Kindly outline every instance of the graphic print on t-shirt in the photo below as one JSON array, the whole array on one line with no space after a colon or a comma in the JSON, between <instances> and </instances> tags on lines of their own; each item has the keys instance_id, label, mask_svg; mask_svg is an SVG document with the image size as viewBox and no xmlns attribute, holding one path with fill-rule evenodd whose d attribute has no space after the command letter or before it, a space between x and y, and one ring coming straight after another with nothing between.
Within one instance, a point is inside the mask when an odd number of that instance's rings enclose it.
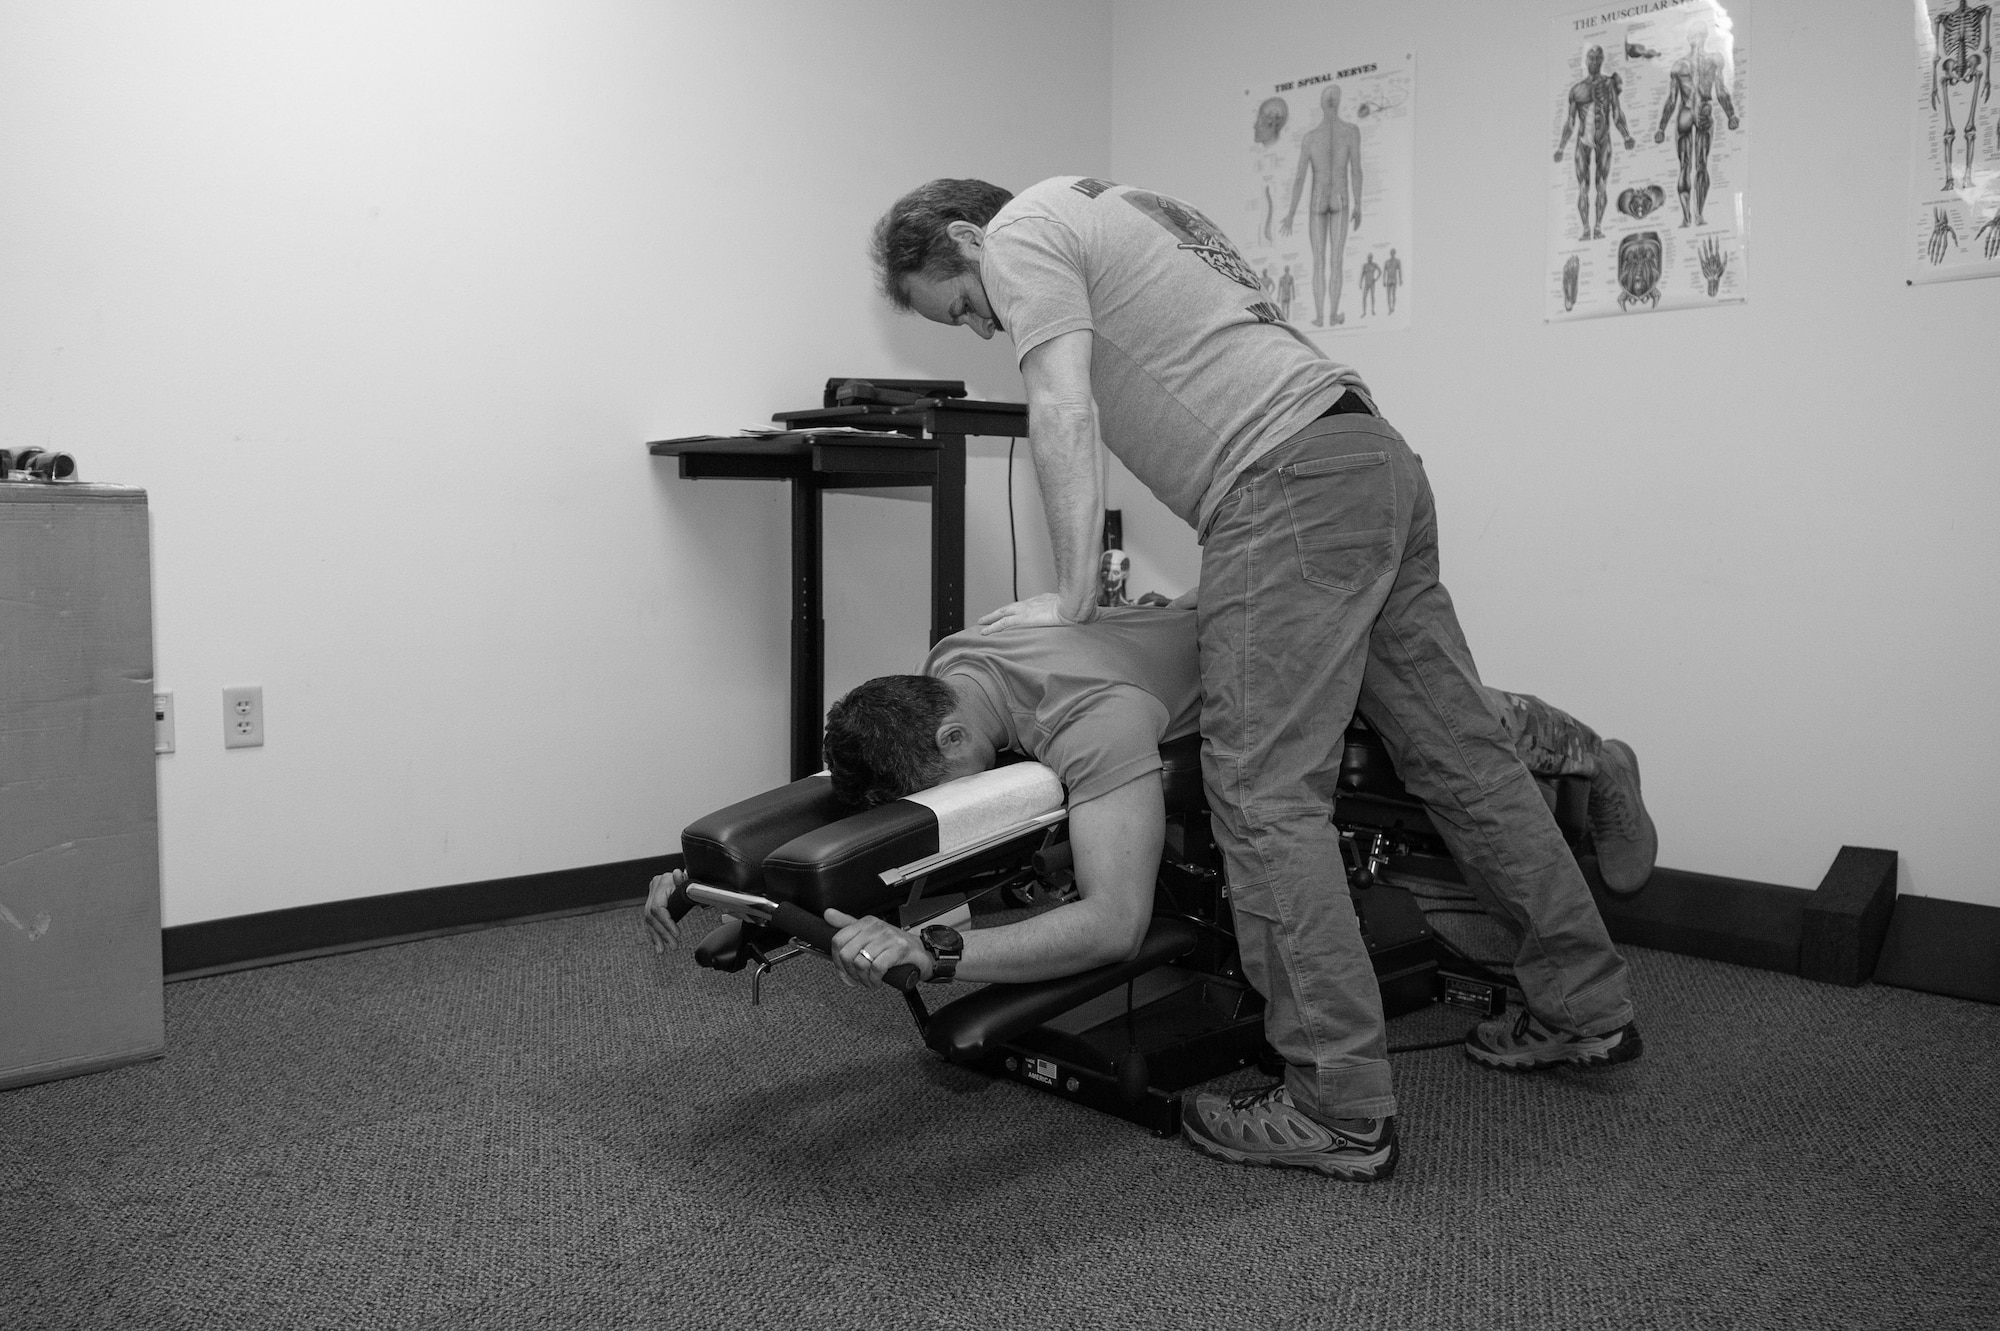
<instances>
[{"instance_id":1,"label":"graphic print on t-shirt","mask_svg":"<svg viewBox=\"0 0 2000 1331\"><path fill-rule=\"evenodd\" d=\"M1256 275L1214 223L1190 206L1165 196L1135 189L1126 192L1123 198L1179 238L1179 248L1194 253L1220 274L1254 291L1262 290Z\"/></svg>"}]
</instances>

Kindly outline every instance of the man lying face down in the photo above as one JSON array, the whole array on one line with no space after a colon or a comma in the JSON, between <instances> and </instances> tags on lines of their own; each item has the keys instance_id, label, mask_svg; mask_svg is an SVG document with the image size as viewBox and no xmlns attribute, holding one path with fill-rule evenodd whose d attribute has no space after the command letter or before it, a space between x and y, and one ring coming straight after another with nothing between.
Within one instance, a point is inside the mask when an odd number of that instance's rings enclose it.
<instances>
[{"instance_id":1,"label":"man lying face down","mask_svg":"<svg viewBox=\"0 0 2000 1331\"><path fill-rule=\"evenodd\" d=\"M824 753L838 796L871 806L993 767L1002 751L1025 753L1053 769L1069 795L1071 845L1080 899L1011 924L964 931L956 979L1021 982L1064 976L1134 956L1146 933L1164 836L1160 744L1197 732L1201 704L1194 609L1178 603L1165 607L1107 607L1090 623L1062 628L1025 628L984 635L974 630L946 637L930 652L919 675L883 676L856 687L829 710ZM1533 697L1488 690L1525 764L1538 776L1579 775L1591 778L1590 821L1607 885L1620 892L1636 892L1650 875L1657 840L1639 797L1636 760L1622 741L1601 741L1591 729ZM825 919L839 927L833 957L849 983L876 983L893 966L908 963L930 979L939 961L919 934L874 917L856 919L829 909ZM660 942L678 942L678 928L666 912L666 898L684 874L654 879L645 918Z\"/></svg>"},{"instance_id":2,"label":"man lying face down","mask_svg":"<svg viewBox=\"0 0 2000 1331\"><path fill-rule=\"evenodd\" d=\"M824 753L838 795L872 804L993 767L1001 750L1024 753L1052 768L1066 789L1079 900L1014 924L965 932L957 976L969 980L1024 981L1062 976L1134 956L1147 932L1164 833L1159 745L1198 730L1200 693L1193 611L1173 608L1109 607L1082 630L1022 629L982 636L975 631L947 637L930 653L921 675L882 677L859 686L830 708ZM928 978L934 961L919 936L872 917L856 921L829 911L827 921L841 926L835 957L847 977L869 982L903 961L916 964Z\"/></svg>"},{"instance_id":3,"label":"man lying face down","mask_svg":"<svg viewBox=\"0 0 2000 1331\"><path fill-rule=\"evenodd\" d=\"M1164 835L1159 744L1196 731L1201 710L1194 614L1190 608L1109 607L1092 624L1073 630L1024 629L983 636L975 629L947 637L932 649L919 675L881 676L854 689L829 710L824 752L837 796L858 805L873 805L993 767L1001 750L1022 752L1048 765L1065 785L1079 900L1014 924L964 932L957 979L1022 982L1072 974L1136 954L1147 930ZM938 963L916 932L828 909L825 918L840 928L833 957L849 983L873 983L897 964L913 963L928 980ZM654 878L644 916L658 946L680 939L666 901L684 872Z\"/></svg>"}]
</instances>

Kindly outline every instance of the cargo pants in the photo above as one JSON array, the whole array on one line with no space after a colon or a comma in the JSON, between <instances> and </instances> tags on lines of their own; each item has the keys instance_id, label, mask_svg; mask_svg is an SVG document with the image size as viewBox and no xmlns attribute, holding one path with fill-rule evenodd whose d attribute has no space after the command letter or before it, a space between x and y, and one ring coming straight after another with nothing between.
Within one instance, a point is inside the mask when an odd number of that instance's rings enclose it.
<instances>
[{"instance_id":1,"label":"cargo pants","mask_svg":"<svg viewBox=\"0 0 2000 1331\"><path fill-rule=\"evenodd\" d=\"M1627 970L1493 696L1483 687L1440 575L1435 507L1421 461L1379 416L1349 414L1320 418L1250 466L1218 507L1204 532L1198 629L1203 687L1203 773L1246 976L1267 1001L1266 1035L1287 1065L1286 1083L1296 1105L1321 1117L1372 1118L1396 1113L1379 990L1347 891L1337 831L1330 821L1345 729L1356 709L1381 734L1406 788L1425 803L1481 905L1518 939L1514 969L1529 1006L1547 1025L1590 1035L1614 1030L1633 1019Z\"/></svg>"}]
</instances>

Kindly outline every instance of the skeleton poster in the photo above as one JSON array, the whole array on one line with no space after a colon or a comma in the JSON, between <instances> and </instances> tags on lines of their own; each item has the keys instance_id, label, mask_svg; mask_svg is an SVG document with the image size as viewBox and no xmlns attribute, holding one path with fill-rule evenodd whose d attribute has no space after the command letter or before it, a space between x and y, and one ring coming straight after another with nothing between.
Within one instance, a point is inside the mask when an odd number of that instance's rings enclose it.
<instances>
[{"instance_id":1,"label":"skeleton poster","mask_svg":"<svg viewBox=\"0 0 2000 1331\"><path fill-rule=\"evenodd\" d=\"M1907 216L1911 282L1932 282L2000 275L2000 117L1991 103L1994 20L1990 5L1959 0L1914 0L1917 25L1917 52L1914 96L1912 195Z\"/></svg>"},{"instance_id":2,"label":"skeleton poster","mask_svg":"<svg viewBox=\"0 0 2000 1331\"><path fill-rule=\"evenodd\" d=\"M1245 90L1242 129L1250 163L1243 210L1233 230L1268 299L1290 324L1317 338L1345 332L1410 326L1410 290L1417 277L1411 240L1415 63L1413 53L1393 57L1342 59L1292 72L1287 78Z\"/></svg>"},{"instance_id":3,"label":"skeleton poster","mask_svg":"<svg viewBox=\"0 0 2000 1331\"><path fill-rule=\"evenodd\" d=\"M1746 298L1746 196L1749 182L1747 0L1630 0L1563 15L1552 24L1548 176L1550 204L1545 310L1549 322L1743 302Z\"/></svg>"}]
</instances>

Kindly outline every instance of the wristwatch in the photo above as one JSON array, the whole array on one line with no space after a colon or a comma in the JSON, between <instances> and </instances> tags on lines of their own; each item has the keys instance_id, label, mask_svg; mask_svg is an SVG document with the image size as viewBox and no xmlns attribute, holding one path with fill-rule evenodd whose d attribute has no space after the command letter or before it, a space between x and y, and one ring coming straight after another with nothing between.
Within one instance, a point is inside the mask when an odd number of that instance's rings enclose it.
<instances>
[{"instance_id":1,"label":"wristwatch","mask_svg":"<svg viewBox=\"0 0 2000 1331\"><path fill-rule=\"evenodd\" d=\"M920 942L933 959L933 968L928 983L946 983L952 980L963 954L963 939L957 930L947 925L934 925L925 926L919 933Z\"/></svg>"}]
</instances>

